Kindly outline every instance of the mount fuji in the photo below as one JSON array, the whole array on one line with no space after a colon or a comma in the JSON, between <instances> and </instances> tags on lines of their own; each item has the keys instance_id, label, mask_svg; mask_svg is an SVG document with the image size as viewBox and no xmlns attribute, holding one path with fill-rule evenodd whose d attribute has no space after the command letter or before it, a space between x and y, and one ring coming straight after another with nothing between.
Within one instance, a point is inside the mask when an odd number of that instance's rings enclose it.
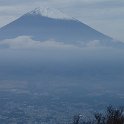
<instances>
[{"instance_id":1,"label":"mount fuji","mask_svg":"<svg viewBox=\"0 0 124 124\"><path fill-rule=\"evenodd\" d=\"M99 32L85 24L72 17L67 16L67 15L60 11L55 9L47 8L37 8L25 14L16 20L8 24L0 29L0 40L8 39L12 39L21 36L31 36L33 40L37 40L41 41L50 40L50 39L54 40L58 42L63 42L66 44L84 44L89 43L92 41L99 42L104 46L120 46L124 44L120 42L115 42L112 38Z\"/></svg>"}]
</instances>

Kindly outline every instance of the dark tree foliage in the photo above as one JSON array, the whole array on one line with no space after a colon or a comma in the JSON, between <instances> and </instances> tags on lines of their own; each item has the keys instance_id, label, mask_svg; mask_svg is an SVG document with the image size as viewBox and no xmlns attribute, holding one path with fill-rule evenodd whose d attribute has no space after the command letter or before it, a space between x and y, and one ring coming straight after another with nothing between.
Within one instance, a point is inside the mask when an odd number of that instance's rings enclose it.
<instances>
[{"instance_id":1,"label":"dark tree foliage","mask_svg":"<svg viewBox=\"0 0 124 124\"><path fill-rule=\"evenodd\" d=\"M107 109L106 115L105 120L106 118L106 124L124 124L124 109L122 107L118 108L114 108L111 106L110 105Z\"/></svg>"},{"instance_id":2,"label":"dark tree foliage","mask_svg":"<svg viewBox=\"0 0 124 124\"><path fill-rule=\"evenodd\" d=\"M93 121L87 122L80 122L80 116L74 116L74 119L72 124L124 124L124 109L122 107L116 108L115 108L111 106L109 106L104 114L102 113L96 113L95 112Z\"/></svg>"},{"instance_id":3,"label":"dark tree foliage","mask_svg":"<svg viewBox=\"0 0 124 124\"><path fill-rule=\"evenodd\" d=\"M79 124L80 119L80 115L75 115L73 119L73 124Z\"/></svg>"}]
</instances>

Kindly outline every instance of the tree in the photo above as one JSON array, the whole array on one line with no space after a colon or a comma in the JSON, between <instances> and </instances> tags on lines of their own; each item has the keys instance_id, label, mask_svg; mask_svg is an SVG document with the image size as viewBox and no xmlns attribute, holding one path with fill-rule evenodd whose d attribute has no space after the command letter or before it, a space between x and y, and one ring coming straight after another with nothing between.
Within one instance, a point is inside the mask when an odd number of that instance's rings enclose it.
<instances>
[{"instance_id":1,"label":"tree","mask_svg":"<svg viewBox=\"0 0 124 124\"><path fill-rule=\"evenodd\" d=\"M78 114L80 115L75 115L73 119L73 124L79 124L80 122L80 117L82 117L82 115Z\"/></svg>"},{"instance_id":2,"label":"tree","mask_svg":"<svg viewBox=\"0 0 124 124\"><path fill-rule=\"evenodd\" d=\"M92 119L96 121L82 122L83 123L80 122L80 118L81 116L80 115L74 116L73 120L73 124L120 124L124 124L124 111L123 107L116 108L111 106L109 106L105 112L106 113L95 113L94 115L94 119Z\"/></svg>"},{"instance_id":3,"label":"tree","mask_svg":"<svg viewBox=\"0 0 124 124\"><path fill-rule=\"evenodd\" d=\"M99 113L95 114L95 120L96 120L95 124L124 124L124 109L122 107L116 108L115 108L111 106L110 106L108 107L107 108L107 109L105 113L106 114L103 114Z\"/></svg>"},{"instance_id":4,"label":"tree","mask_svg":"<svg viewBox=\"0 0 124 124\"><path fill-rule=\"evenodd\" d=\"M115 108L111 106L110 105L107 109L106 116L106 124L124 124L124 110L121 106L120 108Z\"/></svg>"}]
</instances>

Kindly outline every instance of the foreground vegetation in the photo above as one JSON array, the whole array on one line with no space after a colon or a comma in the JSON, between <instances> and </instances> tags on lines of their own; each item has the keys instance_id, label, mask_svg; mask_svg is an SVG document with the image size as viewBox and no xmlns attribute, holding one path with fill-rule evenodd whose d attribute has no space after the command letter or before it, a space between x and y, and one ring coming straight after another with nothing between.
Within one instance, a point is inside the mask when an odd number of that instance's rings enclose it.
<instances>
[{"instance_id":1,"label":"foreground vegetation","mask_svg":"<svg viewBox=\"0 0 124 124\"><path fill-rule=\"evenodd\" d=\"M107 107L107 110L103 113L96 113L95 112L94 117L91 121L87 122L83 121L82 123L81 119L81 115L74 116L73 121L73 123L71 124L124 124L124 108L122 107L117 108L111 106Z\"/></svg>"}]
</instances>

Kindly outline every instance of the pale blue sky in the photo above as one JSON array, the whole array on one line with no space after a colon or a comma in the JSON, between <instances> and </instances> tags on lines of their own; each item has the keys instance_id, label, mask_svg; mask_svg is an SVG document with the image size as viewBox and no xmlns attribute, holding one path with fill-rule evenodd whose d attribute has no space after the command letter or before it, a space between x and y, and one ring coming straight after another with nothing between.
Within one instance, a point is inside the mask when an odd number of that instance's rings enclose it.
<instances>
[{"instance_id":1,"label":"pale blue sky","mask_svg":"<svg viewBox=\"0 0 124 124\"><path fill-rule=\"evenodd\" d=\"M76 18L94 28L108 35L120 40L124 41L124 0L0 0L0 27L1 27L14 20L22 15L26 12L31 10L37 7L47 6L60 9L62 11L67 14Z\"/></svg>"}]
</instances>

